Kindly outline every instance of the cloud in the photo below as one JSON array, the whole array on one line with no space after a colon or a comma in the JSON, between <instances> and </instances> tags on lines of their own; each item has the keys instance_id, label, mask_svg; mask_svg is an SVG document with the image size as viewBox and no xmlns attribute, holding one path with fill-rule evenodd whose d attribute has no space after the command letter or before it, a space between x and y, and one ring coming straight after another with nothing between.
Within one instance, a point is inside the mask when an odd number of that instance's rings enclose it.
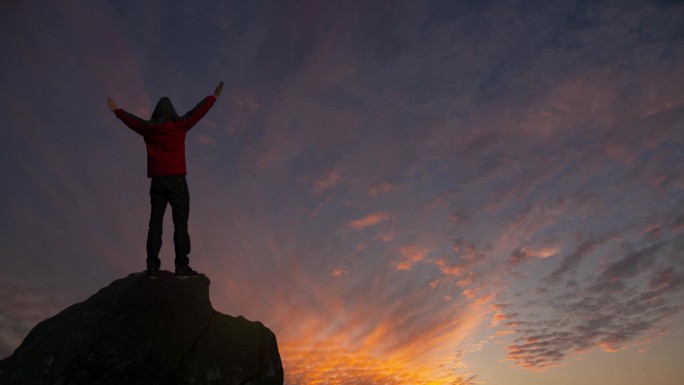
<instances>
[{"instance_id":1,"label":"cloud","mask_svg":"<svg viewBox=\"0 0 684 385\"><path fill-rule=\"evenodd\" d=\"M563 364L568 356L586 353L594 349L612 352L638 345L643 340L653 340L664 333L675 316L684 306L678 294L684 287L684 278L680 268L681 252L678 260L668 260L665 256L672 252L680 240L674 237L647 245L635 251L628 252L616 260L605 264L598 275L587 277L573 286L566 286L563 291L543 291L535 306L513 314L497 312L493 321L511 320L509 327L515 327L517 337L507 347L508 357L515 365L531 369L540 369ZM551 315L543 315L529 311L540 306L552 310ZM592 248L595 243L585 243L583 249ZM650 277L645 285L639 276Z\"/></svg>"},{"instance_id":2,"label":"cloud","mask_svg":"<svg viewBox=\"0 0 684 385\"><path fill-rule=\"evenodd\" d=\"M348 274L348 271L344 269L340 268L338 269L336 269L331 272L330 275L338 277L343 276Z\"/></svg>"},{"instance_id":3,"label":"cloud","mask_svg":"<svg viewBox=\"0 0 684 385\"><path fill-rule=\"evenodd\" d=\"M403 258L396 264L395 268L398 270L403 270L407 271L412 269L415 264L424 260L431 250L428 248L421 248L415 245L408 245L400 248L399 252Z\"/></svg>"},{"instance_id":4,"label":"cloud","mask_svg":"<svg viewBox=\"0 0 684 385\"><path fill-rule=\"evenodd\" d=\"M471 284L473 280L473 276L472 272L475 265L487 259L487 256L472 242L464 239L456 238L452 240L451 251L452 253L448 256L438 258L429 261L434 265L446 276L461 276L466 275L466 277L458 281L458 286L461 287ZM472 290L468 293L474 293Z\"/></svg>"},{"instance_id":5,"label":"cloud","mask_svg":"<svg viewBox=\"0 0 684 385\"><path fill-rule=\"evenodd\" d=\"M595 291L601 293L614 290L621 291L624 287L624 281L633 278L639 274L647 272L652 265L653 261L658 259L656 254L665 246L669 244L670 239L652 244L637 251L629 253L618 260L607 265L594 284L590 288L591 291Z\"/></svg>"},{"instance_id":6,"label":"cloud","mask_svg":"<svg viewBox=\"0 0 684 385\"><path fill-rule=\"evenodd\" d=\"M324 178L319 180L314 183L313 191L317 194L319 194L332 188L338 185L339 182L343 180L343 177L341 173L335 170L330 170Z\"/></svg>"},{"instance_id":7,"label":"cloud","mask_svg":"<svg viewBox=\"0 0 684 385\"><path fill-rule=\"evenodd\" d=\"M518 313L505 313L500 311L496 311L490 323L494 326L498 324L500 322L506 320L512 319L518 316Z\"/></svg>"},{"instance_id":8,"label":"cloud","mask_svg":"<svg viewBox=\"0 0 684 385\"><path fill-rule=\"evenodd\" d=\"M464 264L454 263L450 263L446 260L442 258L438 258L433 262L440 270L444 275L450 275L459 276L464 274L466 267Z\"/></svg>"},{"instance_id":9,"label":"cloud","mask_svg":"<svg viewBox=\"0 0 684 385\"><path fill-rule=\"evenodd\" d=\"M680 269L676 269L672 267L668 267L653 275L653 276L649 283L649 293L661 293L679 290L684 286L684 270Z\"/></svg>"},{"instance_id":10,"label":"cloud","mask_svg":"<svg viewBox=\"0 0 684 385\"><path fill-rule=\"evenodd\" d=\"M385 212L380 212L376 213L370 214L362 218L352 221L348 223L348 227L354 230L362 230L368 227L374 226L382 222L390 219L390 214Z\"/></svg>"},{"instance_id":11,"label":"cloud","mask_svg":"<svg viewBox=\"0 0 684 385\"><path fill-rule=\"evenodd\" d=\"M535 250L525 246L520 246L514 250L509 257L509 263L513 265L519 264L529 260L533 258L541 259L550 257L555 255L561 250L557 247L550 247L538 249Z\"/></svg>"},{"instance_id":12,"label":"cloud","mask_svg":"<svg viewBox=\"0 0 684 385\"><path fill-rule=\"evenodd\" d=\"M549 277L551 280L555 280L580 264L581 261L590 253L596 249L600 244L593 240L587 240L578 245L575 251L563 257L560 266L550 273Z\"/></svg>"},{"instance_id":13,"label":"cloud","mask_svg":"<svg viewBox=\"0 0 684 385\"><path fill-rule=\"evenodd\" d=\"M452 247L453 252L461 259L465 261L471 262L475 262L480 260L486 258L486 257L473 242L463 239L457 238L453 240Z\"/></svg>"}]
</instances>

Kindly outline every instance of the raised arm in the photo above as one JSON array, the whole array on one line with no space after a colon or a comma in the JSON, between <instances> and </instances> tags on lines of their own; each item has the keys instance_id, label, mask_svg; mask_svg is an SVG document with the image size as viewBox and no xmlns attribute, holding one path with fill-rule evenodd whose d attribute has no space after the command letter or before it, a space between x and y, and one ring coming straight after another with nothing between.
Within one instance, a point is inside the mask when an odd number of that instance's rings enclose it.
<instances>
[{"instance_id":1,"label":"raised arm","mask_svg":"<svg viewBox=\"0 0 684 385\"><path fill-rule=\"evenodd\" d=\"M182 128L187 131L191 129L209 110L213 106L215 102L217 97L221 94L223 87L223 81L221 81L214 91L214 94L206 97L191 110L179 119L179 123Z\"/></svg>"},{"instance_id":2,"label":"raised arm","mask_svg":"<svg viewBox=\"0 0 684 385\"><path fill-rule=\"evenodd\" d=\"M107 101L109 107L121 121L123 121L126 125L137 133L143 136L147 122L144 120L120 108L118 108L114 101L109 97Z\"/></svg>"}]
</instances>

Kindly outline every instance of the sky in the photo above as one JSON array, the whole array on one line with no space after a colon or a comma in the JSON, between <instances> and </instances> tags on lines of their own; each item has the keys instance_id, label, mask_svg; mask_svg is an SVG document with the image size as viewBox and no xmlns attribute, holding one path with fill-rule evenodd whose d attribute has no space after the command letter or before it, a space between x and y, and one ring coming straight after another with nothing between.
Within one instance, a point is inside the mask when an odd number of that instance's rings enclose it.
<instances>
[{"instance_id":1,"label":"sky","mask_svg":"<svg viewBox=\"0 0 684 385\"><path fill-rule=\"evenodd\" d=\"M118 279L145 269L145 242L150 209L144 140L118 120L105 104L109 95L122 108L147 120L160 96L169 96L180 115L191 109L222 80L226 87L212 109L186 136L190 196L191 266L210 277L211 304L220 312L262 322L276 334L288 384L495 384L678 385L684 383L684 172L684 3L677 1L511 1L14 1L0 3L0 115L3 121L0 145L0 358L9 356L34 325ZM161 269L173 269L172 222L166 213Z\"/></svg>"}]
</instances>

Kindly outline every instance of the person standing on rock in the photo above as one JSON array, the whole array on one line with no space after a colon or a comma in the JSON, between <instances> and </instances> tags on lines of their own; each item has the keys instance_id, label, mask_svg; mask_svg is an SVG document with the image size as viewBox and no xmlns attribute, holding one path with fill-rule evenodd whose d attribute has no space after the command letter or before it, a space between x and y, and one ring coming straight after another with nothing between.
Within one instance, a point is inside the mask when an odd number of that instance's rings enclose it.
<instances>
[{"instance_id":1,"label":"person standing on rock","mask_svg":"<svg viewBox=\"0 0 684 385\"><path fill-rule=\"evenodd\" d=\"M189 194L186 180L185 143L186 134L211 108L224 87L222 80L215 89L213 94L206 97L190 111L181 117L178 116L169 98L165 97L160 98L150 119L144 120L118 107L110 96L107 100L108 106L123 123L143 137L147 150L147 174L151 181L150 193L151 209L146 247L147 251L147 274L149 278L157 278L161 263L158 256L162 245L162 235L163 219L167 204L171 204L174 227L175 275L180 278L196 277L198 273L189 266L190 240L188 232L189 204Z\"/></svg>"}]
</instances>

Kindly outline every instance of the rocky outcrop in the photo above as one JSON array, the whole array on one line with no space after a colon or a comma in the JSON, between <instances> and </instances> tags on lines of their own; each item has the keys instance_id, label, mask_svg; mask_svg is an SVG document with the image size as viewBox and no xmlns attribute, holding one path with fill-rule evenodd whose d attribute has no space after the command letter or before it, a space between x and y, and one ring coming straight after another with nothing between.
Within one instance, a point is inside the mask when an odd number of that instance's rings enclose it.
<instances>
[{"instance_id":1,"label":"rocky outcrop","mask_svg":"<svg viewBox=\"0 0 684 385\"><path fill-rule=\"evenodd\" d=\"M143 384L148 385L213 384L236 384L266 385L283 383L283 370L274 334L260 323L222 314L213 309L209 300L209 279L205 276L181 280L169 272L161 271L158 279L148 279L144 273L136 273L115 281L83 302L71 306L55 316L38 324L10 357L0 361L0 384L11 385L78 385Z\"/></svg>"}]
</instances>

